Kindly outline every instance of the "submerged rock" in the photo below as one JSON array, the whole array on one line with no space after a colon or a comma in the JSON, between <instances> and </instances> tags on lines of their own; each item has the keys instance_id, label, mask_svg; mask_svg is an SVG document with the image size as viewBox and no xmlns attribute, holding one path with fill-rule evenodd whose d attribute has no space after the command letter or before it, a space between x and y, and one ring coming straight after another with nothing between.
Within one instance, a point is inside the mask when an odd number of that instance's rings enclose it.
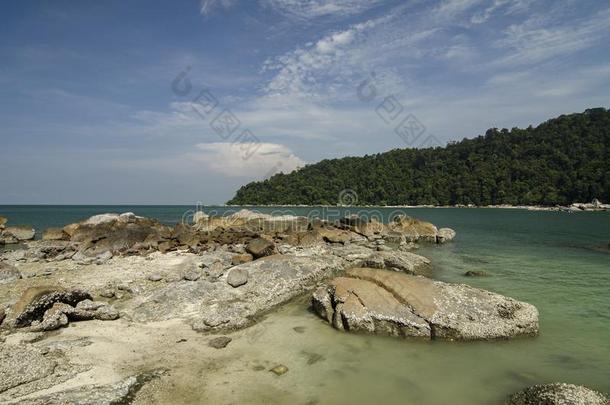
<instances>
[{"instance_id":1,"label":"submerged rock","mask_svg":"<svg viewBox=\"0 0 610 405\"><path fill-rule=\"evenodd\" d=\"M528 388L511 396L506 403L506 405L537 405L541 404L548 405L606 405L610 404L608 396L585 387L571 384L559 383L551 383L553 384L536 385Z\"/></svg>"},{"instance_id":2,"label":"submerged rock","mask_svg":"<svg viewBox=\"0 0 610 405\"><path fill-rule=\"evenodd\" d=\"M474 340L508 338L520 335L534 335L538 333L538 311L534 306L497 294L460 284L450 284L421 277L383 270L364 268L355 268L347 271L345 276L334 279L314 292L312 303L315 312L336 328L341 330L400 336L426 337L431 339Z\"/></svg>"},{"instance_id":3,"label":"submerged rock","mask_svg":"<svg viewBox=\"0 0 610 405\"><path fill-rule=\"evenodd\" d=\"M287 367L283 365L278 365L269 370L269 371L279 376L280 376L288 372L289 371L288 367Z\"/></svg>"},{"instance_id":4,"label":"submerged rock","mask_svg":"<svg viewBox=\"0 0 610 405\"><path fill-rule=\"evenodd\" d=\"M481 270L469 270L464 273L464 276L469 277L486 277L490 275L486 272Z\"/></svg>"},{"instance_id":5,"label":"submerged rock","mask_svg":"<svg viewBox=\"0 0 610 405\"><path fill-rule=\"evenodd\" d=\"M213 348L220 349L225 348L232 340L232 338L225 336L221 336L208 341L208 345Z\"/></svg>"}]
</instances>

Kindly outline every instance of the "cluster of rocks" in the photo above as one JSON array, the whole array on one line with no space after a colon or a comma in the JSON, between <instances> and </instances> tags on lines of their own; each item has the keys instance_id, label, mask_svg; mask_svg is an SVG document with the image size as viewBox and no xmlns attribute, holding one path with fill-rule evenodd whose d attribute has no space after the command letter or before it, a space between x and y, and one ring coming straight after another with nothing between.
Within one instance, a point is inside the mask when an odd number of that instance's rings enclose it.
<instances>
[{"instance_id":1,"label":"cluster of rocks","mask_svg":"<svg viewBox=\"0 0 610 405\"><path fill-rule=\"evenodd\" d=\"M2 319L0 325L6 324L9 328L26 328L30 331L48 331L58 329L67 325L71 321L79 321L95 319L102 320L116 320L119 316L118 310L104 302L96 302L92 300L92 296L88 293L77 289L71 290L56 286L39 286L26 289L18 300L7 310L3 310Z\"/></svg>"},{"instance_id":2,"label":"cluster of rocks","mask_svg":"<svg viewBox=\"0 0 610 405\"><path fill-rule=\"evenodd\" d=\"M571 204L568 208L572 211L610 211L610 204L605 204L601 203L598 199L593 199L592 203L578 203L578 202Z\"/></svg>"},{"instance_id":3,"label":"cluster of rocks","mask_svg":"<svg viewBox=\"0 0 610 405\"><path fill-rule=\"evenodd\" d=\"M33 240L35 236L35 231L33 228L25 226L6 226L7 218L0 216L0 245L16 244L23 241Z\"/></svg>"}]
</instances>

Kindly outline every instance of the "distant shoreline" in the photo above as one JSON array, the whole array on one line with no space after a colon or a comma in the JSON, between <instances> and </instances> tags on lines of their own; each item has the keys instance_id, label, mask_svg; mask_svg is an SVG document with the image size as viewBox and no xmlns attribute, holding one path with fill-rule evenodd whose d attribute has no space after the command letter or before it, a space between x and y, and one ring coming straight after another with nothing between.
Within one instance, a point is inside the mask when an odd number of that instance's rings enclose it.
<instances>
[{"instance_id":1,"label":"distant shoreline","mask_svg":"<svg viewBox=\"0 0 610 405\"><path fill-rule=\"evenodd\" d=\"M470 205L445 205L441 206L433 205L355 205L351 206L331 205L284 204L286 205L266 204L253 204L231 205L218 205L226 207L245 207L250 208L254 207L275 208L284 208L288 207L295 208L313 208L317 207L324 208L398 208L396 209L404 208L408 209L423 208L446 209L456 208L471 209L510 209L517 210L540 211L573 212L589 212L610 211L610 204L602 204L596 207L591 204L575 203L569 206L540 206L518 205L506 205L508 204L480 206Z\"/></svg>"}]
</instances>

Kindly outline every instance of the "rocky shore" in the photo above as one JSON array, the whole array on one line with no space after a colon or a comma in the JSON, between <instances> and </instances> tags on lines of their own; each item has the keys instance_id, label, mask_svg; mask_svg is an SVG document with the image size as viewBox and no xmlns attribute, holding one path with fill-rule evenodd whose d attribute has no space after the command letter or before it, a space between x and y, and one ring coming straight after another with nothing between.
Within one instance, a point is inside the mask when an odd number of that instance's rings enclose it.
<instances>
[{"instance_id":1,"label":"rocky shore","mask_svg":"<svg viewBox=\"0 0 610 405\"><path fill-rule=\"evenodd\" d=\"M311 303L312 310L331 326L343 332L388 335L402 338L463 341L505 339L538 334L538 311L532 305L481 289L431 280L431 261L415 252L419 244L447 244L457 235L453 230L401 215L386 224L351 216L335 222L288 216L272 216L244 210L227 217L209 217L203 212L196 213L196 223L168 227L155 220L128 213L98 215L62 228L45 230L41 240L34 241L0 221L3 240L23 242L22 248L5 251L0 257L0 403L159 403L169 385L177 384L181 368L172 366L178 357L187 364L189 350L211 360L249 335L268 313L296 299ZM289 372L290 364L255 365L278 376ZM179 353L174 349L178 344L185 348Z\"/></svg>"}]
</instances>

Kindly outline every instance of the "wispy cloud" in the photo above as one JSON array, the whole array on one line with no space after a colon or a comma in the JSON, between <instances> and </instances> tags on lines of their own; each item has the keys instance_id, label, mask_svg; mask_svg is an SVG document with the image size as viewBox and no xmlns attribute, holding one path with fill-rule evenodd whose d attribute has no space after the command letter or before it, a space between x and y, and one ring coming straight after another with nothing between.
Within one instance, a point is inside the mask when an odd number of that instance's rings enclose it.
<instances>
[{"instance_id":1,"label":"wispy cloud","mask_svg":"<svg viewBox=\"0 0 610 405\"><path fill-rule=\"evenodd\" d=\"M498 64L513 63L536 63L560 55L564 56L590 47L598 41L610 41L610 7L599 12L595 16L559 22L555 19L551 19L545 15L534 15L522 23L509 26L504 32L504 37L495 42L497 46L508 50L507 55L497 61Z\"/></svg>"},{"instance_id":2,"label":"wispy cloud","mask_svg":"<svg viewBox=\"0 0 610 405\"><path fill-rule=\"evenodd\" d=\"M201 0L200 5L200 13L203 15L208 15L216 9L220 8L221 9L229 9L235 4L237 0Z\"/></svg>"},{"instance_id":3,"label":"wispy cloud","mask_svg":"<svg viewBox=\"0 0 610 405\"><path fill-rule=\"evenodd\" d=\"M333 15L344 16L348 15L359 14L380 4L382 0L261 0L262 4L288 16L307 19Z\"/></svg>"}]
</instances>

